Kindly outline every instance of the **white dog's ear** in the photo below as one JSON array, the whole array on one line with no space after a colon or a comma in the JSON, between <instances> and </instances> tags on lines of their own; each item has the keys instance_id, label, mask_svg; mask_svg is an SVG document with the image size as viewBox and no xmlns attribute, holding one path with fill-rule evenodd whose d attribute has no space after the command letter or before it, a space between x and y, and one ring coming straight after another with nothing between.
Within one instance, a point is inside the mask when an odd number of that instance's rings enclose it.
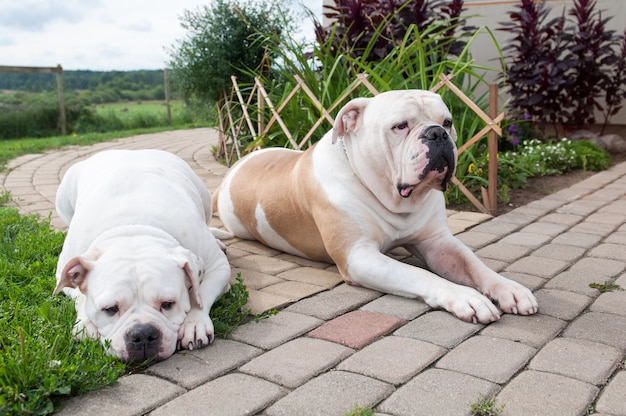
<instances>
[{"instance_id":1,"label":"white dog's ear","mask_svg":"<svg viewBox=\"0 0 626 416\"><path fill-rule=\"evenodd\" d=\"M78 288L81 292L85 292L87 288L87 275L93 268L95 262L99 256L99 252L92 251L85 254L73 258L68 261L64 268L53 292L53 296L57 294L65 287Z\"/></svg>"},{"instance_id":2,"label":"white dog's ear","mask_svg":"<svg viewBox=\"0 0 626 416\"><path fill-rule=\"evenodd\" d=\"M203 309L203 306L200 294L199 287L204 270L204 263L202 259L186 248L180 246L173 250L173 254L179 265L185 273L185 283L188 288L190 288L190 296L192 296L199 307Z\"/></svg>"},{"instance_id":3,"label":"white dog's ear","mask_svg":"<svg viewBox=\"0 0 626 416\"><path fill-rule=\"evenodd\" d=\"M354 99L347 103L340 111L337 115L335 121L332 134L332 143L334 144L338 138L343 136L351 131L356 130L362 119L363 112L369 101L369 98L362 98L364 97Z\"/></svg>"}]
</instances>

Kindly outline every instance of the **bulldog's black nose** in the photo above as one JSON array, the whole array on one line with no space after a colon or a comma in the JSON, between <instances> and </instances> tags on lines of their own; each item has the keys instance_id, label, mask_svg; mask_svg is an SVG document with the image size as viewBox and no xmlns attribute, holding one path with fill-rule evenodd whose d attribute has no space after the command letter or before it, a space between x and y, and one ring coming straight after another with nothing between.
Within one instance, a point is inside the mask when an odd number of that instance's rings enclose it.
<instances>
[{"instance_id":1,"label":"bulldog's black nose","mask_svg":"<svg viewBox=\"0 0 626 416\"><path fill-rule=\"evenodd\" d=\"M136 362L142 362L155 357L158 355L161 343L161 334L156 326L149 324L136 324L127 331L125 337L126 347L129 354L129 361Z\"/></svg>"},{"instance_id":2,"label":"bulldog's black nose","mask_svg":"<svg viewBox=\"0 0 626 416\"><path fill-rule=\"evenodd\" d=\"M424 129L421 135L422 139L430 140L434 141L447 140L449 136L446 130L442 127L437 125L432 125L434 126L429 126Z\"/></svg>"}]
</instances>

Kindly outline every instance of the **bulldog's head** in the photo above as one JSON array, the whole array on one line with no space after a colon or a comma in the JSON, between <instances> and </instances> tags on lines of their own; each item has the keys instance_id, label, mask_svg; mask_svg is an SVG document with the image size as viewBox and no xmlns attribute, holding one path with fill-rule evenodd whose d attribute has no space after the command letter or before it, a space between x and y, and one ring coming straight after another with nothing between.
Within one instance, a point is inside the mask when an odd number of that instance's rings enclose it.
<instances>
[{"instance_id":1,"label":"bulldog's head","mask_svg":"<svg viewBox=\"0 0 626 416\"><path fill-rule=\"evenodd\" d=\"M104 345L109 344L110 352L126 362L140 363L149 360L162 360L172 355L177 347L178 331L191 305L192 297L202 307L198 292L199 281L204 269L203 261L190 251L181 247L169 250L164 248L149 246L132 250L117 249L109 247L103 251L95 249L70 260L64 268L54 294L66 287L78 288L86 297L85 311L88 318L97 330L98 334L85 334L91 337L99 337Z\"/></svg>"},{"instance_id":2,"label":"bulldog's head","mask_svg":"<svg viewBox=\"0 0 626 416\"><path fill-rule=\"evenodd\" d=\"M346 152L356 174L376 193L384 194L386 198L405 199L433 188L444 191L454 174L457 160L456 136L451 113L438 94L421 90L400 90L386 92L372 98L357 98L346 104L337 115L332 135L334 144L338 137L343 139ZM385 183L381 183L381 174L385 177Z\"/></svg>"}]
</instances>

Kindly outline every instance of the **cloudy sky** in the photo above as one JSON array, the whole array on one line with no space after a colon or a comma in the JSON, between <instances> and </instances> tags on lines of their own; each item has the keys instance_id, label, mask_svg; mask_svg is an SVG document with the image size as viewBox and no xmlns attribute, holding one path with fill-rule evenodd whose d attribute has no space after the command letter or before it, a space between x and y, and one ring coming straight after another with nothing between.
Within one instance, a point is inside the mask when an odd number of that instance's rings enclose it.
<instances>
[{"instance_id":1,"label":"cloudy sky","mask_svg":"<svg viewBox=\"0 0 626 416\"><path fill-rule=\"evenodd\" d=\"M169 59L168 49L187 34L180 24L180 18L186 10L193 10L203 5L210 5L211 0L0 0L0 66L54 66L61 64L65 70L87 69L92 70L118 70L161 69ZM303 4L317 15L321 15L321 0L291 0L296 4ZM306 23L304 31L311 32L311 26Z\"/></svg>"}]
</instances>

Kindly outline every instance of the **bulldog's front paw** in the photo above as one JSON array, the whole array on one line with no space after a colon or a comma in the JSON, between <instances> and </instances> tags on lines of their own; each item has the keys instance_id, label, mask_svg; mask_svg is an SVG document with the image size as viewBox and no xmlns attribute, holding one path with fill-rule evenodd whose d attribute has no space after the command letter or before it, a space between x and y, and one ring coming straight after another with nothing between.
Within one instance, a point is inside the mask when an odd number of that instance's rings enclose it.
<instances>
[{"instance_id":1,"label":"bulldog's front paw","mask_svg":"<svg viewBox=\"0 0 626 416\"><path fill-rule=\"evenodd\" d=\"M205 311L194 309L192 309L187 315L179 330L178 336L179 340L178 341L179 349L186 349L190 350L199 349L208 345L213 342L214 336L214 326L209 316Z\"/></svg>"},{"instance_id":2,"label":"bulldog's front paw","mask_svg":"<svg viewBox=\"0 0 626 416\"><path fill-rule=\"evenodd\" d=\"M500 319L500 312L494 304L486 297L481 294L477 291L471 288L463 286L456 286L453 291L447 292L443 297L443 301L439 304L460 319L467 322L474 323L490 323Z\"/></svg>"},{"instance_id":3,"label":"bulldog's front paw","mask_svg":"<svg viewBox=\"0 0 626 416\"><path fill-rule=\"evenodd\" d=\"M506 281L497 284L488 291L487 296L494 300L503 312L508 313L524 315L530 315L535 314L538 310L538 304L536 298L529 289L516 282L507 279Z\"/></svg>"}]
</instances>

